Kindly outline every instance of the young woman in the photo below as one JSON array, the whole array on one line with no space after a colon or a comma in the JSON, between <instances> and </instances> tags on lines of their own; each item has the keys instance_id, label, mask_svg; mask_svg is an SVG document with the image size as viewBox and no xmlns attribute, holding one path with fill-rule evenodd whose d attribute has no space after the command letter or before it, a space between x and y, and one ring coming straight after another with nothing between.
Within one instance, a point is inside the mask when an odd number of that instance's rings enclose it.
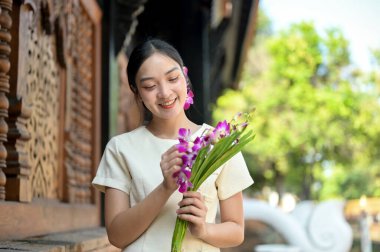
<instances>
[{"instance_id":1,"label":"young woman","mask_svg":"<svg viewBox=\"0 0 380 252\"><path fill-rule=\"evenodd\" d=\"M187 128L191 130L193 138L202 134L210 125L197 125L186 116L184 108L188 98L189 82L183 62L177 50L162 40L153 39L145 42L135 48L131 54L127 68L128 79L131 89L142 102L151 115L151 119L146 124L132 131L112 138L106 147L93 183L98 189L105 193L105 217L107 233L110 241L114 246L133 252L170 251L172 236L177 215L190 223L183 245L183 251L220 251L219 248L236 246L243 242L244 236L244 222L241 191L253 183L241 153L238 154L221 167L205 181L197 192L186 192L182 195L179 191L174 174L179 170L182 163L181 154L176 150L179 128ZM215 223L218 206L220 210L220 223Z\"/></svg>"}]
</instances>

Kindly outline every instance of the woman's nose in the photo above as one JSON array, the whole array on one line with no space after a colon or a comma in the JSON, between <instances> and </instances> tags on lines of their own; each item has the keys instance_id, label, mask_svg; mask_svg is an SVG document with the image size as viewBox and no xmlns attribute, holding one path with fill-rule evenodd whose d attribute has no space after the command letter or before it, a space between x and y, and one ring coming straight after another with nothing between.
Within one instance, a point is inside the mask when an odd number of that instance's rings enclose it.
<instances>
[{"instance_id":1,"label":"woman's nose","mask_svg":"<svg viewBox=\"0 0 380 252\"><path fill-rule=\"evenodd\" d=\"M168 85L164 84L161 84L159 87L159 92L158 94L160 98L164 98L169 97L170 93L170 87L169 89Z\"/></svg>"}]
</instances>

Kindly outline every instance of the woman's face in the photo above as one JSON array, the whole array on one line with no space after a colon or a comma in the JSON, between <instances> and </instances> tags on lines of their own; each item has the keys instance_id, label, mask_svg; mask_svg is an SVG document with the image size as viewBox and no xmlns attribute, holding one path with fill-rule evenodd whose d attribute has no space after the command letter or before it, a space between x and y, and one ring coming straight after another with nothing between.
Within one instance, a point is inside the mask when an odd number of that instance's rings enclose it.
<instances>
[{"instance_id":1,"label":"woman's face","mask_svg":"<svg viewBox=\"0 0 380 252\"><path fill-rule=\"evenodd\" d=\"M157 117L163 119L171 119L184 112L183 107L186 99L187 91L187 83L182 71L181 67L176 61L165 55L159 53L155 53L145 60L138 71L136 77L136 82L139 95L146 107L153 115L153 117Z\"/></svg>"}]
</instances>

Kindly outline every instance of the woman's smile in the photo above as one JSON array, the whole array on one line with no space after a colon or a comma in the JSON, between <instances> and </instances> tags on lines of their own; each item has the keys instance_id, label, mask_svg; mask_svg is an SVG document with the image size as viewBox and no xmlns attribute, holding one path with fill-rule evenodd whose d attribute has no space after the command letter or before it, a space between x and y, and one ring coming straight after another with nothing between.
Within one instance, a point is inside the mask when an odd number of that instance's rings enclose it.
<instances>
[{"instance_id":1,"label":"woman's smile","mask_svg":"<svg viewBox=\"0 0 380 252\"><path fill-rule=\"evenodd\" d=\"M163 102L159 104L162 108L166 109L170 109L173 108L177 99L178 98L173 98L175 99L168 100Z\"/></svg>"}]
</instances>

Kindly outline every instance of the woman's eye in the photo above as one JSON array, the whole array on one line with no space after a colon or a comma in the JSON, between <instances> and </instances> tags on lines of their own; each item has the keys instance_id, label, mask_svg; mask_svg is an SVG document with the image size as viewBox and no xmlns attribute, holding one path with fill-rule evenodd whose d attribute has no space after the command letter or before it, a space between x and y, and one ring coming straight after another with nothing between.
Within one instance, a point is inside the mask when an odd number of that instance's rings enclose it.
<instances>
[{"instance_id":1,"label":"woman's eye","mask_svg":"<svg viewBox=\"0 0 380 252\"><path fill-rule=\"evenodd\" d=\"M148 86L142 87L147 90L152 90L155 86L156 85L150 85L152 86Z\"/></svg>"},{"instance_id":2,"label":"woman's eye","mask_svg":"<svg viewBox=\"0 0 380 252\"><path fill-rule=\"evenodd\" d=\"M169 81L172 82L176 82L177 81L179 77L177 76L178 77L169 78Z\"/></svg>"}]
</instances>

